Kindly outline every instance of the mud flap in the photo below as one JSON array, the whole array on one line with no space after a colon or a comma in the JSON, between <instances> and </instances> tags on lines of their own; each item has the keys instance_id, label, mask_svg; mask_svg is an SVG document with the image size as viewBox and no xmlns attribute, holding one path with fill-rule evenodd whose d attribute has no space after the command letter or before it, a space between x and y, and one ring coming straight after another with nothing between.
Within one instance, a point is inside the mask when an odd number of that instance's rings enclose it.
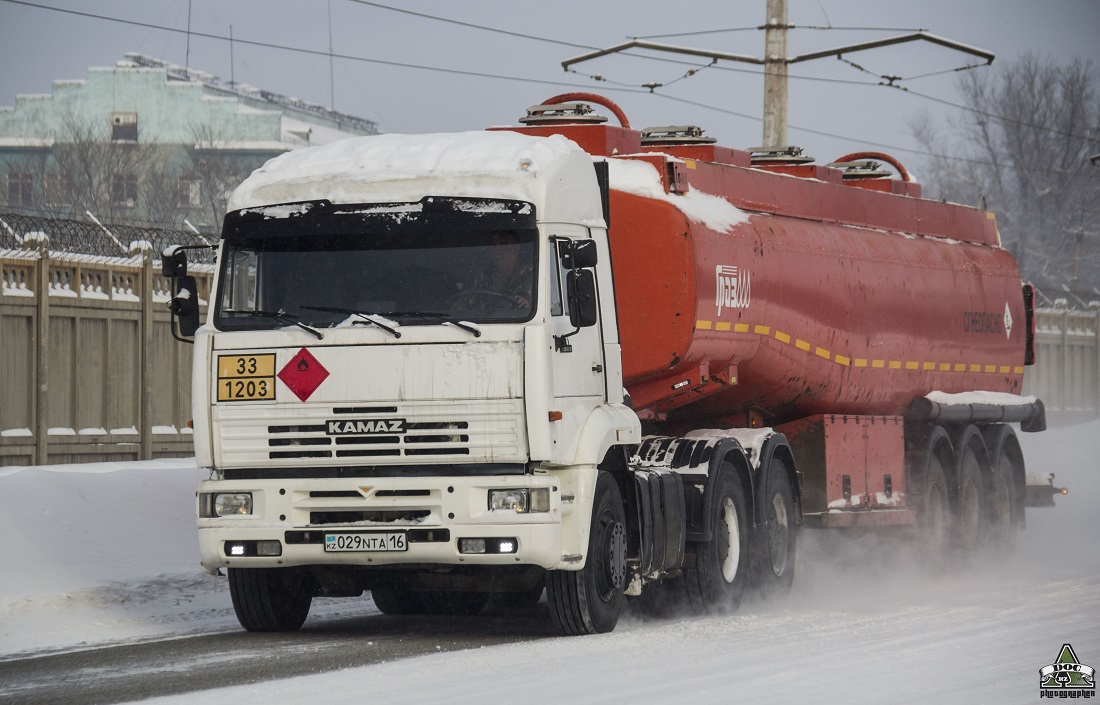
<instances>
[{"instance_id":1,"label":"mud flap","mask_svg":"<svg viewBox=\"0 0 1100 705\"><path fill-rule=\"evenodd\" d=\"M642 471L634 474L638 505L640 530L639 571L642 575L679 568L684 558L686 535L686 520L682 478L674 472L662 472Z\"/></svg>"}]
</instances>

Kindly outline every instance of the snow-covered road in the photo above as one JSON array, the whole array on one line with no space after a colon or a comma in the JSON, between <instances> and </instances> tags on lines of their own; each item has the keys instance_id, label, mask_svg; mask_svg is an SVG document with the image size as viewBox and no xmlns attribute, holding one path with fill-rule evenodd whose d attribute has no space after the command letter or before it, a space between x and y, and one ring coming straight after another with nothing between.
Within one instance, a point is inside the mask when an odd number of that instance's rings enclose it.
<instances>
[{"instance_id":1,"label":"snow-covered road","mask_svg":"<svg viewBox=\"0 0 1100 705\"><path fill-rule=\"evenodd\" d=\"M1039 669L1055 660L1064 642L1071 644L1082 663L1100 668L1100 423L1021 437L1031 471L1052 471L1070 491L1055 510L1031 510L1013 557L936 577L912 567L905 552L879 536L845 537L811 533L795 588L786 599L748 603L734 615L664 621L627 617L613 634L579 638L551 638L427 656L278 681L158 698L157 703L314 703L321 692L326 703L395 702L438 703L552 703L785 702L812 697L816 702L965 703L1039 703ZM39 653L236 629L226 585L198 572L192 513L196 469L191 461L158 461L0 471L0 662ZM310 619L324 623L355 615L368 641L374 612L369 600L325 601ZM0 680L0 702L19 701Z\"/></svg>"}]
</instances>

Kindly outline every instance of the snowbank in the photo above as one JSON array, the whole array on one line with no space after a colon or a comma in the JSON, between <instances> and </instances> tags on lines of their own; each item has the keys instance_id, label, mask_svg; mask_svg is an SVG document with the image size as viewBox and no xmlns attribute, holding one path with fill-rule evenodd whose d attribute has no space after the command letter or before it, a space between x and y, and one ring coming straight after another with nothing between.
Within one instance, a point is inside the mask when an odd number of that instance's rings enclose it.
<instances>
[{"instance_id":1,"label":"snowbank","mask_svg":"<svg viewBox=\"0 0 1100 705\"><path fill-rule=\"evenodd\" d=\"M880 535L809 534L795 588L785 600L748 600L735 615L652 621L629 615L614 633L592 637L551 639L441 654L287 680L184 694L148 701L158 703L315 703L320 692L333 705L373 702L457 703L549 703L790 702L808 698L824 702L961 703L1038 701L1038 670L1055 659L1063 643L1071 643L1084 663L1100 667L1100 527L1100 481L1092 460L1100 454L1100 423L1020 437L1032 472L1055 472L1057 484L1070 488L1056 509L1030 510L1014 556L934 575L915 567L911 550ZM200 573L193 520L194 486L200 475L192 460L0 469L0 563L0 660L50 649L75 649L94 644L237 629L225 583ZM338 602L374 614L369 600ZM369 639L370 619L354 621Z\"/></svg>"}]
</instances>

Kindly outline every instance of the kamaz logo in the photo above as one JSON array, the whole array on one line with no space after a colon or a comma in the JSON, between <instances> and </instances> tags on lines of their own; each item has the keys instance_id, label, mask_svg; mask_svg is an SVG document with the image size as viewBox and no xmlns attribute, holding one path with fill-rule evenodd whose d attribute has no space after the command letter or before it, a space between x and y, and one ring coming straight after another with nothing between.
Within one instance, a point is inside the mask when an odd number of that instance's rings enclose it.
<instances>
[{"instance_id":1,"label":"kamaz logo","mask_svg":"<svg viewBox=\"0 0 1100 705\"><path fill-rule=\"evenodd\" d=\"M750 272L737 266L719 265L716 268L716 303L718 315L722 314L723 308L746 308L750 305L751 291Z\"/></svg>"},{"instance_id":2,"label":"kamaz logo","mask_svg":"<svg viewBox=\"0 0 1100 705\"><path fill-rule=\"evenodd\" d=\"M327 420L326 435L363 435L382 434L405 433L406 429L406 419L380 419L376 420Z\"/></svg>"}]
</instances>

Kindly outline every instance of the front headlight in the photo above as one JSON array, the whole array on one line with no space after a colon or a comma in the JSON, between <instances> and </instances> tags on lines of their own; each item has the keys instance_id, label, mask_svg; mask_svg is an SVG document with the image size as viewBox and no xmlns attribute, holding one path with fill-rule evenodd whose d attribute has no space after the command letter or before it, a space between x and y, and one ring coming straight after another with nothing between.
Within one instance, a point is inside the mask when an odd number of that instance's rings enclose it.
<instances>
[{"instance_id":1,"label":"front headlight","mask_svg":"<svg viewBox=\"0 0 1100 705\"><path fill-rule=\"evenodd\" d=\"M550 511L550 501L549 488L536 488L534 489L512 489L490 490L488 506L490 511L508 511L516 513L544 513Z\"/></svg>"},{"instance_id":2,"label":"front headlight","mask_svg":"<svg viewBox=\"0 0 1100 705\"><path fill-rule=\"evenodd\" d=\"M251 493L220 493L213 496L213 516L222 517L248 515L252 514L253 506Z\"/></svg>"}]
</instances>

